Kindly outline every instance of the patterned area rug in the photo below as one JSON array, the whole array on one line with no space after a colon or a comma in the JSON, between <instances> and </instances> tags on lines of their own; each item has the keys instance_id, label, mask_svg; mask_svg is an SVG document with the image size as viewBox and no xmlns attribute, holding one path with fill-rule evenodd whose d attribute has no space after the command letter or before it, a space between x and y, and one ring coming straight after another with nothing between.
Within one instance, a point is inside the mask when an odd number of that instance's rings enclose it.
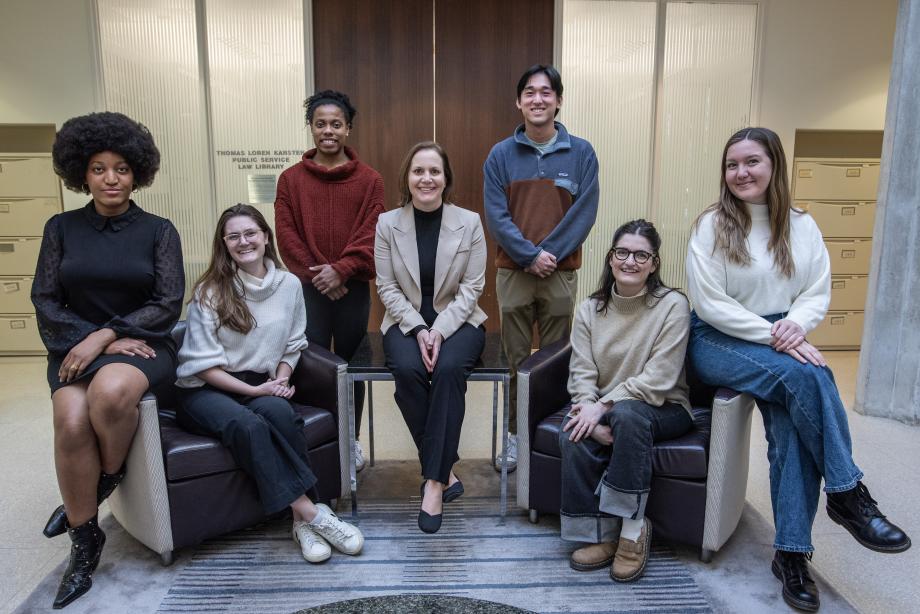
<instances>
[{"instance_id":1,"label":"patterned area rug","mask_svg":"<svg viewBox=\"0 0 920 614\"><path fill-rule=\"evenodd\" d=\"M447 505L442 529L431 537L417 529L418 496L411 500L362 500L357 522L367 538L362 554L354 558L336 553L323 565L310 565L301 558L299 549L290 538L290 521L280 521L212 540L201 545L174 581L158 612L290 612L348 599L405 594L450 595L500 603L536 612L598 613L603 612L711 612L711 608L689 572L668 547L654 544L644 577L632 584L614 584L605 570L586 573L570 570L567 559L574 546L559 539L558 521L548 518L533 526L521 510L512 510L503 520L499 515L497 497L465 497Z\"/></svg>"}]
</instances>

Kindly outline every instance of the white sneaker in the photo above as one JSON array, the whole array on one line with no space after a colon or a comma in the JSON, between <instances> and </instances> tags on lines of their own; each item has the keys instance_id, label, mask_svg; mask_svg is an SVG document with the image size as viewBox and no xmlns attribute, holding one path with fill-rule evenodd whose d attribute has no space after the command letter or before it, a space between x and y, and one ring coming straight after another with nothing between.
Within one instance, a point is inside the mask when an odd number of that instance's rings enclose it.
<instances>
[{"instance_id":1,"label":"white sneaker","mask_svg":"<svg viewBox=\"0 0 920 614\"><path fill-rule=\"evenodd\" d=\"M353 448L353 456L355 464L356 470L358 472L362 471L366 467L366 462L364 456L362 447L359 441L355 441Z\"/></svg>"},{"instance_id":2,"label":"white sneaker","mask_svg":"<svg viewBox=\"0 0 920 614\"><path fill-rule=\"evenodd\" d=\"M310 529L342 553L352 555L358 554L363 547L364 537L358 528L351 524L340 520L332 510L325 504L319 503L315 506L325 512L319 522L314 521L308 524Z\"/></svg>"},{"instance_id":3,"label":"white sneaker","mask_svg":"<svg viewBox=\"0 0 920 614\"><path fill-rule=\"evenodd\" d=\"M293 522L292 534L294 541L299 544L304 559L311 563L319 563L325 561L331 557L331 547L324 539L312 531L308 523L302 520Z\"/></svg>"},{"instance_id":4,"label":"white sneaker","mask_svg":"<svg viewBox=\"0 0 920 614\"><path fill-rule=\"evenodd\" d=\"M507 464L507 470L509 474L517 469L517 438L515 434L509 433L506 440ZM502 468L502 452L499 447L494 462L494 467L496 471L501 472Z\"/></svg>"}]
</instances>

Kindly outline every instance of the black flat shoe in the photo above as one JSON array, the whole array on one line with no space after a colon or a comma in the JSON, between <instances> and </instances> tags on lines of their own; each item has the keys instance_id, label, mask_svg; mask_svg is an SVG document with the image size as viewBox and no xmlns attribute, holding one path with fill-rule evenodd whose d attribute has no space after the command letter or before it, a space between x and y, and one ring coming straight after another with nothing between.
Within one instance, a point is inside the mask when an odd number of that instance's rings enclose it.
<instances>
[{"instance_id":1,"label":"black flat shoe","mask_svg":"<svg viewBox=\"0 0 920 614\"><path fill-rule=\"evenodd\" d=\"M443 514L431 515L420 508L418 518L418 527L424 532L430 534L436 533L440 529L442 522ZM421 485L420 492L422 500L424 499L425 485L425 481L423 481Z\"/></svg>"},{"instance_id":2,"label":"black flat shoe","mask_svg":"<svg viewBox=\"0 0 920 614\"><path fill-rule=\"evenodd\" d=\"M809 572L808 565L811 555L806 553L781 551L777 550L771 565L772 572L783 584L782 594L784 601L793 608L811 612L817 611L820 606L818 590Z\"/></svg>"},{"instance_id":3,"label":"black flat shoe","mask_svg":"<svg viewBox=\"0 0 920 614\"><path fill-rule=\"evenodd\" d=\"M447 503L452 502L464 494L464 487L461 481L458 481L444 490L442 494L442 502Z\"/></svg>"},{"instance_id":4,"label":"black flat shoe","mask_svg":"<svg viewBox=\"0 0 920 614\"><path fill-rule=\"evenodd\" d=\"M105 534L98 526L97 517L94 517L82 525L66 529L72 541L69 564L65 571L53 603L53 609L62 609L87 592L92 587L92 576L99 563L102 550L106 540Z\"/></svg>"},{"instance_id":5,"label":"black flat shoe","mask_svg":"<svg viewBox=\"0 0 920 614\"><path fill-rule=\"evenodd\" d=\"M126 469L124 464L118 473L112 474L101 473L97 488L97 506L107 499L124 478ZM66 532L66 513L63 505L59 505L52 513L43 530L43 534L50 539Z\"/></svg>"},{"instance_id":6,"label":"black flat shoe","mask_svg":"<svg viewBox=\"0 0 920 614\"><path fill-rule=\"evenodd\" d=\"M847 529L860 544L871 550L884 553L896 553L906 551L911 545L911 540L900 528L887 520L885 515L880 512L875 501L864 484L859 481L856 487L850 490L836 493L828 493L826 510L832 520Z\"/></svg>"}]
</instances>

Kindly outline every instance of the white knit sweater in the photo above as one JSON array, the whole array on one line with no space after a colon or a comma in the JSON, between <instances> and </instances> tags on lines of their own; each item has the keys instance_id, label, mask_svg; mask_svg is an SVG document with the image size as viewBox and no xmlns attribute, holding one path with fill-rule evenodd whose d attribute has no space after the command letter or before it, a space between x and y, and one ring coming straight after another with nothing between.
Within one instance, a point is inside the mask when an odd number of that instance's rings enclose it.
<instances>
[{"instance_id":1,"label":"white knit sweater","mask_svg":"<svg viewBox=\"0 0 920 614\"><path fill-rule=\"evenodd\" d=\"M689 292L694 310L701 319L727 335L753 342L767 344L771 342L771 323L760 316L784 313L808 333L816 327L825 316L830 300L830 262L820 231L809 214L790 211L790 244L796 273L789 279L773 266L773 256L768 250L770 232L767 205L745 204L751 214L752 226L746 241L752 262L746 266L729 263L722 251L714 251L715 242L714 213L710 212L702 218L690 238L686 263Z\"/></svg>"},{"instance_id":2,"label":"white knit sweater","mask_svg":"<svg viewBox=\"0 0 920 614\"><path fill-rule=\"evenodd\" d=\"M224 327L218 328L217 314L197 295L188 308L186 333L178 357L179 361L177 386L187 388L201 387L205 382L195 375L212 367L219 367L229 372L252 371L274 376L278 366L282 361L294 368L299 360L300 352L308 346L305 334L306 314L301 284L293 274L277 269L272 261L266 258L265 262L268 272L262 280L238 269L239 282L244 290L246 303L256 322L250 333L242 334Z\"/></svg>"}]
</instances>

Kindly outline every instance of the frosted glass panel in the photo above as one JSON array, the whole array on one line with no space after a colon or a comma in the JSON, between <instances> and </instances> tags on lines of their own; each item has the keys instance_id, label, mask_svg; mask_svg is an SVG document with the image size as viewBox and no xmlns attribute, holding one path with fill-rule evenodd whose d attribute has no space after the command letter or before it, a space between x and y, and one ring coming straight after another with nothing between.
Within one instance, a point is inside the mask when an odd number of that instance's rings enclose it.
<instances>
[{"instance_id":1,"label":"frosted glass panel","mask_svg":"<svg viewBox=\"0 0 920 614\"><path fill-rule=\"evenodd\" d=\"M662 276L666 283L686 287L684 264L690 226L700 212L718 198L720 158L725 141L736 130L749 125L757 27L757 6L750 4L708 3L675 3L667 3L663 79L659 102L661 106L659 199L655 221L663 239Z\"/></svg>"},{"instance_id":2,"label":"frosted glass panel","mask_svg":"<svg viewBox=\"0 0 920 614\"><path fill-rule=\"evenodd\" d=\"M600 165L600 203L597 221L583 247L583 265L580 275L578 301L595 289L614 230L625 221L646 215L650 169L653 99L656 6L654 2L567 0L563 8L563 23L561 71L565 87L560 118L572 134L589 140L596 150Z\"/></svg>"},{"instance_id":3,"label":"frosted glass panel","mask_svg":"<svg viewBox=\"0 0 920 614\"><path fill-rule=\"evenodd\" d=\"M161 154L161 168L152 187L134 195L143 209L171 219L181 235L188 286L203 272L209 253L214 221L210 185L204 94L199 78L199 71L194 0L96 0L104 106L106 110L122 112L146 125L153 135Z\"/></svg>"},{"instance_id":4,"label":"frosted glass panel","mask_svg":"<svg viewBox=\"0 0 920 614\"><path fill-rule=\"evenodd\" d=\"M205 7L209 64L212 130L214 151L216 202L219 211L238 202L256 205L274 226L273 204L277 175L300 158L308 141L302 104L307 95L305 84L303 0L208 0Z\"/></svg>"}]
</instances>

